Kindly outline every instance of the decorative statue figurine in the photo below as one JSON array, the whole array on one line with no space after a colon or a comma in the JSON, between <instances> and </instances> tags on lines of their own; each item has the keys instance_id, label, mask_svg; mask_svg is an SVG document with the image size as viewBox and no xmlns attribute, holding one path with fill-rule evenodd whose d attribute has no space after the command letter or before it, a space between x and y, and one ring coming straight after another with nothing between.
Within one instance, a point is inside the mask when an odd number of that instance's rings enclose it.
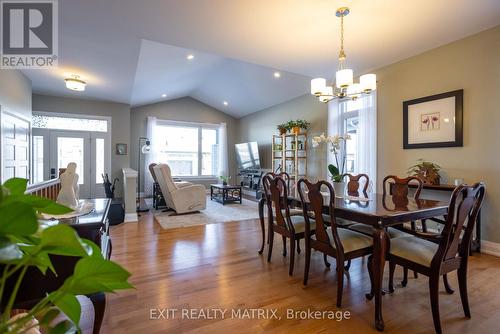
<instances>
[{"instance_id":1,"label":"decorative statue figurine","mask_svg":"<svg viewBox=\"0 0 500 334\"><path fill-rule=\"evenodd\" d=\"M78 207L79 191L78 181L79 177L76 171L77 163L72 162L67 165L66 171L60 175L61 188L58 195L57 200L58 203L62 204L75 209Z\"/></svg>"}]
</instances>

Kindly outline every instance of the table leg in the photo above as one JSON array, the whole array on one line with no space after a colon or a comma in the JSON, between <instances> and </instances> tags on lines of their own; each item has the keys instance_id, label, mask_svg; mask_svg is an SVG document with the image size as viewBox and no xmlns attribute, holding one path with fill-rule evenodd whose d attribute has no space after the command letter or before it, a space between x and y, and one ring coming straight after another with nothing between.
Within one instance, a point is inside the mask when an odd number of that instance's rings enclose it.
<instances>
[{"instance_id":1,"label":"table leg","mask_svg":"<svg viewBox=\"0 0 500 334\"><path fill-rule=\"evenodd\" d=\"M213 200L213 193L214 189L211 185L210 192L211 200Z\"/></svg>"},{"instance_id":2,"label":"table leg","mask_svg":"<svg viewBox=\"0 0 500 334\"><path fill-rule=\"evenodd\" d=\"M377 227L373 234L374 247L373 254L373 291L375 299L375 326L377 330L382 331L384 330L384 322L382 314L382 288L385 259L388 243L388 238L384 229Z\"/></svg>"},{"instance_id":3,"label":"table leg","mask_svg":"<svg viewBox=\"0 0 500 334\"><path fill-rule=\"evenodd\" d=\"M264 208L265 200L263 196L259 201L258 206L259 216L260 224L262 235L262 242L260 250L257 252L260 254L262 254L264 249L265 243L265 231L264 212Z\"/></svg>"}]
</instances>

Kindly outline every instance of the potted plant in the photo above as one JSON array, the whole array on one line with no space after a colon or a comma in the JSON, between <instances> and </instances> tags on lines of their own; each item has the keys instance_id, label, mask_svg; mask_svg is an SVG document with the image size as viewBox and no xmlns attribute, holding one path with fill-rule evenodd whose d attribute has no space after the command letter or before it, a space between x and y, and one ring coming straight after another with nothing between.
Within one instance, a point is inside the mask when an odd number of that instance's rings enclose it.
<instances>
[{"instance_id":1,"label":"potted plant","mask_svg":"<svg viewBox=\"0 0 500 334\"><path fill-rule=\"evenodd\" d=\"M6 181L0 188L0 266L2 274L0 282L0 301L3 313L0 320L0 333L14 333L37 332L41 329L48 333L69 333L80 332L78 326L81 314L81 307L76 295L86 295L99 292L113 292L120 289L133 288L128 281L130 273L112 261L104 259L98 246L88 240L81 239L72 227L62 224L43 226L39 223L38 215L42 213L55 214L64 214L73 210L44 198L31 195L25 195L27 179L14 178ZM72 276L68 277L60 288L50 292L32 308L14 316L13 308L21 284L29 267L36 267L44 274L49 270L57 274L51 261L51 255L78 257ZM69 320L54 321L61 311Z\"/></svg>"},{"instance_id":2,"label":"potted plant","mask_svg":"<svg viewBox=\"0 0 500 334\"><path fill-rule=\"evenodd\" d=\"M231 176L222 176L218 177L222 180L222 184L225 186L227 186L229 181L231 178Z\"/></svg>"},{"instance_id":3,"label":"potted plant","mask_svg":"<svg viewBox=\"0 0 500 334\"><path fill-rule=\"evenodd\" d=\"M440 166L432 162L426 161L423 159L418 159L416 164L408 168L407 174L411 176L415 176L422 180L423 184L424 183L435 185L440 185L440 176L439 172L441 168Z\"/></svg>"},{"instance_id":4,"label":"potted plant","mask_svg":"<svg viewBox=\"0 0 500 334\"><path fill-rule=\"evenodd\" d=\"M307 122L309 121L298 119L300 120L296 120L296 126L299 127L299 132L301 128L304 132L308 130L310 126L310 122Z\"/></svg>"},{"instance_id":5,"label":"potted plant","mask_svg":"<svg viewBox=\"0 0 500 334\"><path fill-rule=\"evenodd\" d=\"M278 129L280 135L284 135L288 130L286 123L282 123L282 124L277 125L277 129Z\"/></svg>"},{"instance_id":6,"label":"potted plant","mask_svg":"<svg viewBox=\"0 0 500 334\"><path fill-rule=\"evenodd\" d=\"M291 120L286 123L287 128L294 134L299 134L301 129L306 130L310 127L310 123L304 120L303 120L297 119L299 120Z\"/></svg>"},{"instance_id":7,"label":"potted plant","mask_svg":"<svg viewBox=\"0 0 500 334\"><path fill-rule=\"evenodd\" d=\"M330 150L333 154L335 159L335 165L332 164L328 165L328 169L331 175L331 179L336 193L342 195L344 194L345 186L342 176L345 172L346 164L346 160L345 149L347 140L351 139L350 135L346 133L342 136L338 135L330 136L325 136L324 133L319 136L315 136L312 140L313 144L313 147L317 147L320 143L325 143L330 146Z\"/></svg>"}]
</instances>

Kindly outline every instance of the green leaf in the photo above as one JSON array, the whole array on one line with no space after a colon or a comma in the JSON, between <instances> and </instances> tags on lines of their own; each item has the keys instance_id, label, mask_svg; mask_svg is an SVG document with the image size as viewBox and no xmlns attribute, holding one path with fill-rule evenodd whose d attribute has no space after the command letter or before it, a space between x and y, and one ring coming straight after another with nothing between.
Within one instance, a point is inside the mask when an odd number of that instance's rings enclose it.
<instances>
[{"instance_id":1,"label":"green leaf","mask_svg":"<svg viewBox=\"0 0 500 334\"><path fill-rule=\"evenodd\" d=\"M74 210L63 205L57 203L49 199L31 195L24 195L20 200L30 205L38 211L41 212L51 214L63 214L68 213Z\"/></svg>"},{"instance_id":2,"label":"green leaf","mask_svg":"<svg viewBox=\"0 0 500 334\"><path fill-rule=\"evenodd\" d=\"M27 179L17 178L12 178L4 182L3 186L8 189L11 195L22 195L25 193L27 186L28 181Z\"/></svg>"},{"instance_id":3,"label":"green leaf","mask_svg":"<svg viewBox=\"0 0 500 334\"><path fill-rule=\"evenodd\" d=\"M4 235L9 234L17 236L27 236L36 232L38 228L38 221L35 212L29 204L17 201L10 201L0 205L0 235Z\"/></svg>"},{"instance_id":4,"label":"green leaf","mask_svg":"<svg viewBox=\"0 0 500 334\"><path fill-rule=\"evenodd\" d=\"M331 164L329 166L328 164L328 169L330 173L332 176L336 176L340 174L339 171L339 170L336 165Z\"/></svg>"},{"instance_id":5,"label":"green leaf","mask_svg":"<svg viewBox=\"0 0 500 334\"><path fill-rule=\"evenodd\" d=\"M91 253L89 253L90 256L105 260L102 254L101 248L91 241L86 239L82 239L82 242L86 244L87 246L87 248L91 249Z\"/></svg>"},{"instance_id":6,"label":"green leaf","mask_svg":"<svg viewBox=\"0 0 500 334\"><path fill-rule=\"evenodd\" d=\"M55 293L49 295L49 299L77 326L78 326L80 320L81 310L81 306L78 300L74 295L70 294L63 294Z\"/></svg>"},{"instance_id":7,"label":"green leaf","mask_svg":"<svg viewBox=\"0 0 500 334\"><path fill-rule=\"evenodd\" d=\"M76 327L72 322L68 320L65 320L60 322L54 327L49 330L48 334L60 334L77 333L77 331L78 331Z\"/></svg>"},{"instance_id":8,"label":"green leaf","mask_svg":"<svg viewBox=\"0 0 500 334\"><path fill-rule=\"evenodd\" d=\"M23 255L23 254L16 243L11 242L8 238L4 237L0 237L0 263L11 263L16 261L22 259Z\"/></svg>"},{"instance_id":9,"label":"green leaf","mask_svg":"<svg viewBox=\"0 0 500 334\"><path fill-rule=\"evenodd\" d=\"M91 250L78 236L74 229L66 225L59 224L54 226L49 227L42 231L41 236L41 241L40 245L43 251L45 251L50 254L69 256L80 256L82 257L90 255Z\"/></svg>"},{"instance_id":10,"label":"green leaf","mask_svg":"<svg viewBox=\"0 0 500 334\"><path fill-rule=\"evenodd\" d=\"M87 257L79 260L76 265L73 276L69 277L61 288L61 291L77 295L84 294L88 294L98 292L112 292L119 289L126 289L134 287L127 281L131 274L119 265L111 261L97 258L98 257Z\"/></svg>"}]
</instances>

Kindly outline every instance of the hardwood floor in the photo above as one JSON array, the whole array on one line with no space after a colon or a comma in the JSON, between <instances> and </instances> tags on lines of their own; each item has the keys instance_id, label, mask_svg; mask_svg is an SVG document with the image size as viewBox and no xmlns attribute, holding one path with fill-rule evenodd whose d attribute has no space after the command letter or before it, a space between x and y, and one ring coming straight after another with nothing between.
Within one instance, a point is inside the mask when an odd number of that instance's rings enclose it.
<instances>
[{"instance_id":1,"label":"hardwood floor","mask_svg":"<svg viewBox=\"0 0 500 334\"><path fill-rule=\"evenodd\" d=\"M353 261L345 284L342 311L350 311L350 320L286 320L287 309L336 311L336 276L333 264L331 270L326 270L321 254L313 252L308 287L302 285L304 254L296 255L295 276L288 277L288 257L283 258L281 238L275 237L275 247L271 264L266 262L267 248L262 256L257 253L260 243L260 228L257 220L216 224L169 230L164 230L154 221L152 213L145 213L138 223L128 223L112 227L113 259L127 268L132 274L131 281L137 289L109 295L102 333L256 333L263 332L282 333L375 333L373 321L373 302L367 301L363 295L369 290L369 279L366 269L366 258ZM500 272L500 258L484 255L474 255L470 261L469 276L469 294L472 316L470 320L464 318L459 296L456 276L450 277L450 282L457 291L452 295L447 295L441 285L440 304L442 324L444 333L497 333L497 320L500 315L500 293L498 287ZM410 279L407 288L401 288L402 270L398 268L395 275L396 293L383 297L383 307L387 333L433 333L433 328L426 277ZM150 320L150 310L155 308L189 309L230 309L223 320L183 320L179 311L174 320ZM231 319L231 310L246 308L276 309L281 319Z\"/></svg>"}]
</instances>

